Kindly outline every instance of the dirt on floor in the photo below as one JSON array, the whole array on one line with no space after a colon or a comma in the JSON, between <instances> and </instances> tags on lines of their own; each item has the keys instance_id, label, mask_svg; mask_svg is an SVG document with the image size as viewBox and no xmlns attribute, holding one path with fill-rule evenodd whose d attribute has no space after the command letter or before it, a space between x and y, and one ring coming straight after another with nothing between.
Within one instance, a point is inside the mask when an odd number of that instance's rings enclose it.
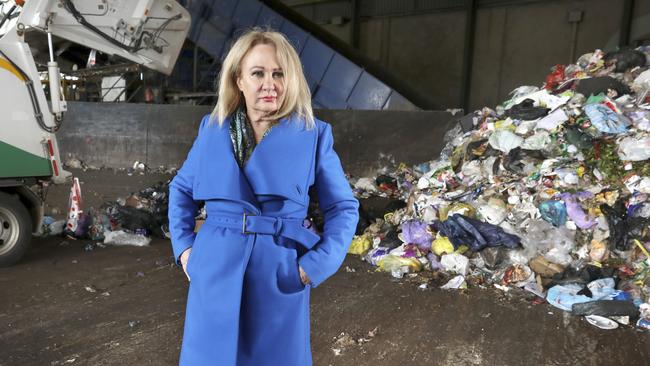
<instances>
[{"instance_id":1,"label":"dirt on floor","mask_svg":"<svg viewBox=\"0 0 650 366\"><path fill-rule=\"evenodd\" d=\"M629 326L607 331L595 328L582 319L545 304L536 305L530 295L512 290L506 293L490 287L458 291L444 291L437 288L445 279L427 275L396 280L354 257L348 257L338 273L312 292L312 346L314 365L371 366L404 365L646 365L650 364L650 334L640 332ZM187 282L181 271L172 264L170 241L156 238L148 247L98 247L88 240L71 240L60 237L34 238L31 248L21 262L11 267L0 269L0 366L29 365L177 365L182 333ZM75 172L82 178L82 194L87 205L99 206L103 200L112 200L169 177L165 175L129 176L119 171ZM48 212L66 210L68 187L54 187L48 197Z\"/></svg>"}]
</instances>

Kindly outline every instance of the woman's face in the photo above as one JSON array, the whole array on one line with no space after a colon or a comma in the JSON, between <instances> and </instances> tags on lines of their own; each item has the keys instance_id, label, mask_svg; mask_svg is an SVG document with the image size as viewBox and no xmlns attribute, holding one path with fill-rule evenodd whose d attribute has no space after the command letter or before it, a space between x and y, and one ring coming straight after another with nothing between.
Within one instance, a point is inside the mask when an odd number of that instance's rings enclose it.
<instances>
[{"instance_id":1,"label":"woman's face","mask_svg":"<svg viewBox=\"0 0 650 366\"><path fill-rule=\"evenodd\" d=\"M263 115L271 114L277 111L282 101L284 86L284 74L277 61L276 50L273 45L263 44L258 44L251 49L246 55L241 62L240 75L237 80L238 87L243 92L248 112L257 112Z\"/></svg>"}]
</instances>

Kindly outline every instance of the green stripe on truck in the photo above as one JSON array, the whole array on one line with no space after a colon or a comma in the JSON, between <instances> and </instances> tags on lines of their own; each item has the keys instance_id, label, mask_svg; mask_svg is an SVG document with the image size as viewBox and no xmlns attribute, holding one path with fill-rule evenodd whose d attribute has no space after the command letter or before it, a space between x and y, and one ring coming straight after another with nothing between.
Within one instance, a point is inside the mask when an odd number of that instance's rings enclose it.
<instances>
[{"instance_id":1,"label":"green stripe on truck","mask_svg":"<svg viewBox=\"0 0 650 366\"><path fill-rule=\"evenodd\" d=\"M0 178L35 177L52 176L52 170L50 160L43 157L35 155L4 142L0 141Z\"/></svg>"}]
</instances>

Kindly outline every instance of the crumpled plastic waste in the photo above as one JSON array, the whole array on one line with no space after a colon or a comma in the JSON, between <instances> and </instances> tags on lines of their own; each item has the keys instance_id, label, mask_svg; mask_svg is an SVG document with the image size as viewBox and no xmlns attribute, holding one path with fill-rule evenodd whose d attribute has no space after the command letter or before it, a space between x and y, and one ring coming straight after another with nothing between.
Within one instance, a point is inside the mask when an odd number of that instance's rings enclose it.
<instances>
[{"instance_id":1,"label":"crumpled plastic waste","mask_svg":"<svg viewBox=\"0 0 650 366\"><path fill-rule=\"evenodd\" d=\"M626 49L625 50L621 50L607 53L604 59L606 64L610 65L612 64L616 65L614 71L618 73L624 72L635 67L640 67L646 65L646 55L638 50Z\"/></svg>"},{"instance_id":2,"label":"crumpled plastic waste","mask_svg":"<svg viewBox=\"0 0 650 366\"><path fill-rule=\"evenodd\" d=\"M591 192L580 192L575 194L567 193L559 195L564 202L566 208L567 214L572 221L576 224L576 226L582 229L588 229L596 225L596 221L588 216L583 210L578 202L578 198L589 198L594 196Z\"/></svg>"},{"instance_id":3,"label":"crumpled plastic waste","mask_svg":"<svg viewBox=\"0 0 650 366\"><path fill-rule=\"evenodd\" d=\"M49 216L45 216L42 221L40 230L34 235L39 236L54 236L62 234L66 225L66 220L56 220Z\"/></svg>"},{"instance_id":4,"label":"crumpled plastic waste","mask_svg":"<svg viewBox=\"0 0 650 366\"><path fill-rule=\"evenodd\" d=\"M628 217L623 201L619 200L614 207L604 204L600 206L600 209L606 217L609 226L610 234L608 240L610 248L626 251L630 247L633 239L646 237L650 219L639 217Z\"/></svg>"},{"instance_id":5,"label":"crumpled plastic waste","mask_svg":"<svg viewBox=\"0 0 650 366\"><path fill-rule=\"evenodd\" d=\"M467 284L463 275L458 275L449 280L446 284L440 287L440 289L448 290L453 289L465 289L467 288Z\"/></svg>"},{"instance_id":6,"label":"crumpled plastic waste","mask_svg":"<svg viewBox=\"0 0 650 366\"><path fill-rule=\"evenodd\" d=\"M505 113L505 115L514 119L523 120L534 120L546 116L549 112L551 108L539 107L534 105L535 101L532 99L527 98L522 101L518 104L514 105L509 109Z\"/></svg>"},{"instance_id":7,"label":"crumpled plastic waste","mask_svg":"<svg viewBox=\"0 0 650 366\"><path fill-rule=\"evenodd\" d=\"M637 110L628 112L628 116L631 120L634 127L641 131L650 131L650 111ZM650 93L650 79L649 81L648 88L644 89L644 93Z\"/></svg>"},{"instance_id":8,"label":"crumpled plastic waste","mask_svg":"<svg viewBox=\"0 0 650 366\"><path fill-rule=\"evenodd\" d=\"M627 316L635 318L639 316L639 311L633 303L629 301L611 299L613 300L600 300L578 303L574 303L571 308L572 313L576 315L596 315L609 317L614 316Z\"/></svg>"},{"instance_id":9,"label":"crumpled plastic waste","mask_svg":"<svg viewBox=\"0 0 650 366\"><path fill-rule=\"evenodd\" d=\"M521 145L521 149L532 150L545 150L552 142L551 137L549 133L545 131L540 131L526 138Z\"/></svg>"},{"instance_id":10,"label":"crumpled plastic waste","mask_svg":"<svg viewBox=\"0 0 650 366\"><path fill-rule=\"evenodd\" d=\"M560 64L553 66L550 74L546 78L544 88L551 91L555 89L564 81L566 77L565 72L565 66Z\"/></svg>"},{"instance_id":11,"label":"crumpled plastic waste","mask_svg":"<svg viewBox=\"0 0 650 366\"><path fill-rule=\"evenodd\" d=\"M535 277L533 272L530 267L522 264L515 264L508 267L503 274L502 283L506 285L510 284L519 287L523 287L529 283L535 282Z\"/></svg>"},{"instance_id":12,"label":"crumpled plastic waste","mask_svg":"<svg viewBox=\"0 0 650 366\"><path fill-rule=\"evenodd\" d=\"M575 246L574 233L565 227L556 228L546 221L540 220L531 220L526 230L526 235L523 236L522 245L523 245L528 257L532 258L538 254L542 254L543 257L550 262L565 266L569 264L573 260L570 253Z\"/></svg>"},{"instance_id":13,"label":"crumpled plastic waste","mask_svg":"<svg viewBox=\"0 0 650 366\"><path fill-rule=\"evenodd\" d=\"M422 263L418 259L414 258L407 258L395 255L390 254L385 256L377 262L378 267L383 271L391 273L392 276L396 278L402 278L404 274L409 273L422 271Z\"/></svg>"},{"instance_id":14,"label":"crumpled plastic waste","mask_svg":"<svg viewBox=\"0 0 650 366\"><path fill-rule=\"evenodd\" d=\"M585 106L585 112L589 119L592 125L596 127L600 131L605 133L616 134L624 133L627 131L627 127L631 125L631 123L625 116L618 114L607 106L602 104L589 104Z\"/></svg>"},{"instance_id":15,"label":"crumpled plastic waste","mask_svg":"<svg viewBox=\"0 0 650 366\"><path fill-rule=\"evenodd\" d=\"M440 262L443 270L447 272L459 274L463 276L467 275L469 267L469 259L462 254L454 253L442 255Z\"/></svg>"},{"instance_id":16,"label":"crumpled plastic waste","mask_svg":"<svg viewBox=\"0 0 650 366\"><path fill-rule=\"evenodd\" d=\"M639 305L640 315L640 317L635 325L639 328L643 329L650 330L650 304L646 303Z\"/></svg>"},{"instance_id":17,"label":"crumpled plastic waste","mask_svg":"<svg viewBox=\"0 0 650 366\"><path fill-rule=\"evenodd\" d=\"M348 250L348 254L364 255L372 247L372 243L370 237L363 235L354 237L352 242Z\"/></svg>"},{"instance_id":18,"label":"crumpled plastic waste","mask_svg":"<svg viewBox=\"0 0 650 366\"><path fill-rule=\"evenodd\" d=\"M490 146L497 150L507 153L514 149L518 147L523 143L524 139L514 133L507 130L500 130L496 131L490 136L489 141Z\"/></svg>"},{"instance_id":19,"label":"crumpled plastic waste","mask_svg":"<svg viewBox=\"0 0 650 366\"><path fill-rule=\"evenodd\" d=\"M567 220L567 211L566 207L564 203L560 201L551 200L543 202L539 205L539 209L541 216L541 218L557 227L561 226L565 224Z\"/></svg>"},{"instance_id":20,"label":"crumpled plastic waste","mask_svg":"<svg viewBox=\"0 0 650 366\"><path fill-rule=\"evenodd\" d=\"M456 250L453 245L446 236L438 235L432 242L431 250L435 255L440 256L444 254L448 254L452 253Z\"/></svg>"},{"instance_id":21,"label":"crumpled plastic waste","mask_svg":"<svg viewBox=\"0 0 650 366\"><path fill-rule=\"evenodd\" d=\"M429 230L429 226L424 222L417 220L410 220L402 223L401 227L402 231L403 239L406 243L410 243L417 244L420 249L426 251L430 249L433 239L433 235Z\"/></svg>"},{"instance_id":22,"label":"crumpled plastic waste","mask_svg":"<svg viewBox=\"0 0 650 366\"><path fill-rule=\"evenodd\" d=\"M478 211L481 218L486 222L493 225L498 225L502 223L506 219L507 213L507 208L503 202L499 203L494 201L489 202L489 203L479 206Z\"/></svg>"},{"instance_id":23,"label":"crumpled plastic waste","mask_svg":"<svg viewBox=\"0 0 650 366\"><path fill-rule=\"evenodd\" d=\"M471 250L477 252L488 246L494 247L502 245L511 248L515 248L519 246L520 242L520 238L514 235L507 233L498 226L487 223L459 214L455 214L443 222L437 221L433 222L434 229L438 231L449 238L456 250L463 245L469 246Z\"/></svg>"},{"instance_id":24,"label":"crumpled plastic waste","mask_svg":"<svg viewBox=\"0 0 650 366\"><path fill-rule=\"evenodd\" d=\"M536 127L537 129L554 130L560 126L569 119L566 113L563 109L558 109L553 112L542 118L537 122Z\"/></svg>"},{"instance_id":25,"label":"crumpled plastic waste","mask_svg":"<svg viewBox=\"0 0 650 366\"><path fill-rule=\"evenodd\" d=\"M615 91L617 95L621 95L628 94L630 91L629 87L613 77L607 76L600 77L595 77L580 79L577 84L576 88L576 92L581 94L586 97L595 96L601 94L608 94L608 91Z\"/></svg>"},{"instance_id":26,"label":"crumpled plastic waste","mask_svg":"<svg viewBox=\"0 0 650 366\"><path fill-rule=\"evenodd\" d=\"M557 285L550 288L547 293L547 301L552 305L566 311L572 311L572 306L575 304L589 302L596 300L601 300L605 299L612 300L616 295L615 284L613 278L605 278L596 280L591 282L585 287L575 284Z\"/></svg>"},{"instance_id":27,"label":"crumpled plastic waste","mask_svg":"<svg viewBox=\"0 0 650 366\"><path fill-rule=\"evenodd\" d=\"M632 137L628 136L619 141L618 148L618 154L621 160L626 161L642 161L650 159L650 136L638 137Z\"/></svg>"},{"instance_id":28,"label":"crumpled plastic waste","mask_svg":"<svg viewBox=\"0 0 650 366\"><path fill-rule=\"evenodd\" d=\"M144 235L138 234L129 233L122 230L116 231L109 231L105 233L104 244L119 245L144 246L148 246L151 241L151 238Z\"/></svg>"},{"instance_id":29,"label":"crumpled plastic waste","mask_svg":"<svg viewBox=\"0 0 650 366\"><path fill-rule=\"evenodd\" d=\"M576 147L581 150L593 148L593 138L586 133L582 131L582 129L577 126L567 126L565 132L566 139L568 143Z\"/></svg>"}]
</instances>

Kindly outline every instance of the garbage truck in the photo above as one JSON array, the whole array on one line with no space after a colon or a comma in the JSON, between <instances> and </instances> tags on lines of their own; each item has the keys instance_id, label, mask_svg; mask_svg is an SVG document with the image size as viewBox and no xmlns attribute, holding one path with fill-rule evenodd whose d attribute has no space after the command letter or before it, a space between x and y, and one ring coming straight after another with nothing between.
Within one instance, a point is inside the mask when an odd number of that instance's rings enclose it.
<instances>
[{"instance_id":1,"label":"garbage truck","mask_svg":"<svg viewBox=\"0 0 650 366\"><path fill-rule=\"evenodd\" d=\"M0 20L0 29L8 29L0 38L0 86L2 93L0 100L0 189L0 267L13 264L20 260L29 246L33 233L39 232L43 218L45 194L49 185L68 183L71 174L62 168L56 134L63 121L63 115L67 110L61 87L61 75L55 55L57 41L74 42L97 52L120 57L168 75L172 71L190 27L190 15L179 3L170 0L17 0ZM39 71L28 41L40 37L43 43L46 37L50 59Z\"/></svg>"}]
</instances>

